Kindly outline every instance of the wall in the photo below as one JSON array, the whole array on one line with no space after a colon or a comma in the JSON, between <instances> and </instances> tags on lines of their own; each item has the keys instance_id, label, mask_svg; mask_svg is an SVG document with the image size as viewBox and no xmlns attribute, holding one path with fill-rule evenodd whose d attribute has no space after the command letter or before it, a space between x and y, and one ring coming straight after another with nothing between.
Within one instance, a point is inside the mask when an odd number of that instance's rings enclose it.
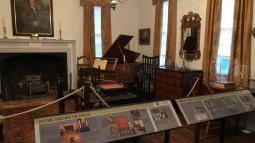
<instances>
[{"instance_id":1,"label":"wall","mask_svg":"<svg viewBox=\"0 0 255 143\"><path fill-rule=\"evenodd\" d=\"M78 0L71 0L73 1L67 0L53 0L53 9L54 29L54 37L46 37L44 38L51 39L59 39L59 22L61 22L62 31L62 35L63 39L70 40L76 40L76 53L77 57L82 55L83 48L83 31L80 29L83 29L83 8L84 7L80 6L80 1ZM1 21L0 26L0 36L1 38L3 34L2 29L2 19L5 18L5 20L7 31L7 37L10 38L17 38L28 39L29 37L16 36L12 36L12 26L11 11L11 7L10 0L1 0L0 3L0 7L1 11L0 16Z\"/></svg>"},{"instance_id":2,"label":"wall","mask_svg":"<svg viewBox=\"0 0 255 143\"><path fill-rule=\"evenodd\" d=\"M112 27L113 37L116 37L118 33L123 32L133 34L135 36L131 43L131 47L136 51L140 53L145 55L152 56L153 52L153 46L154 28L155 10L155 6L153 6L151 0L140 0L135 3L134 0L129 0L117 6L116 10L112 12ZM177 64L181 67L182 61L179 57L180 44L181 30L181 20L182 16L186 14L190 11L196 12L200 15L202 19L201 24L201 33L200 44L201 56L200 60L195 61L189 63L189 67L196 69L202 69L202 62L204 42L205 17L206 13L206 4L207 0L178 0L177 7L178 10L177 15L177 39L176 60ZM138 45L138 29L151 28L151 39L150 45Z\"/></svg>"},{"instance_id":3,"label":"wall","mask_svg":"<svg viewBox=\"0 0 255 143\"><path fill-rule=\"evenodd\" d=\"M112 11L112 40L115 40L119 34L129 34L135 36L130 43L131 50L137 51L143 54L150 56L152 55L153 47L154 23L155 13L155 6L153 6L151 0L127 0L122 3L118 3L116 10ZM70 40L76 40L76 55L78 56L82 55L83 51L83 7L79 5L80 1L78 0L53 0L54 28L54 32L55 36L52 38L47 37L47 39L59 39L59 23L61 20L63 38ZM177 40L176 61L178 65L181 65L182 61L179 57L180 44L181 30L181 17L191 11L198 13L202 19L201 24L200 46L201 54L201 58L198 60L189 63L189 67L196 69L202 69L202 63L204 44L205 17L206 15L206 4L207 0L178 0L177 13ZM7 27L7 36L10 38L18 38L12 36L12 28L11 17L10 0L0 0L0 7L1 11L0 16L0 37L4 36L3 35L2 26L2 18L5 18L6 23ZM149 28L151 29L151 41L150 45L138 45L138 29ZM251 58L251 78L255 79L255 61ZM252 56L255 57L255 39L252 37ZM255 26L255 13L254 15L253 22L253 26ZM21 38L29 38L27 37L18 37ZM254 10L255 8L255 2L254 4Z\"/></svg>"},{"instance_id":4,"label":"wall","mask_svg":"<svg viewBox=\"0 0 255 143\"><path fill-rule=\"evenodd\" d=\"M181 20L183 16L184 15L188 14L189 11L191 11L200 15L201 19L201 27L200 42L201 58L198 60L192 62L188 62L188 68L198 69L202 69L202 63L204 44L204 36L205 24L206 8L206 4L207 0L188 0L190 1L184 0L178 0L177 7L177 38L176 57L176 61L179 67L180 66L182 65L182 60L179 56L179 51L181 47Z\"/></svg>"},{"instance_id":5,"label":"wall","mask_svg":"<svg viewBox=\"0 0 255 143\"><path fill-rule=\"evenodd\" d=\"M202 20L201 21L200 42L201 58L198 60L191 62L188 63L188 67L195 69L202 69L202 65L203 53L205 45L204 46L205 26L206 10L207 0L178 0L177 5L177 35L176 56L176 61L179 66L183 65L182 64L182 60L179 56L180 45L181 41L181 20L183 15L188 14L189 11L191 11L199 14ZM151 44L147 46L138 45L138 47L137 51L143 54L151 56L152 55L153 47L154 24L155 14L155 7L152 5L150 0L139 0L138 5L138 23L137 31L139 30L138 29L147 28L151 28ZM255 62L254 58L251 58L251 78L255 80L255 65L254 67ZM251 57L255 57L255 38L252 38L252 48ZM255 25L255 13L253 16L253 28ZM255 1L254 3L254 12L255 10Z\"/></svg>"},{"instance_id":6,"label":"wall","mask_svg":"<svg viewBox=\"0 0 255 143\"><path fill-rule=\"evenodd\" d=\"M113 41L117 38L119 34L132 35L134 36L132 40L130 42L130 48L135 51L137 50L137 31L137 13L137 0L127 0L122 3L118 3L116 9L111 11L112 25L112 41Z\"/></svg>"},{"instance_id":7,"label":"wall","mask_svg":"<svg viewBox=\"0 0 255 143\"><path fill-rule=\"evenodd\" d=\"M138 45L138 47L137 51L143 54L148 56L152 56L153 52L153 47L154 33L154 29L155 11L155 6L153 5L151 0L138 0L138 8L139 6L138 15L138 20L137 35L137 37L139 33L138 30L141 29L150 28L150 45Z\"/></svg>"}]
</instances>

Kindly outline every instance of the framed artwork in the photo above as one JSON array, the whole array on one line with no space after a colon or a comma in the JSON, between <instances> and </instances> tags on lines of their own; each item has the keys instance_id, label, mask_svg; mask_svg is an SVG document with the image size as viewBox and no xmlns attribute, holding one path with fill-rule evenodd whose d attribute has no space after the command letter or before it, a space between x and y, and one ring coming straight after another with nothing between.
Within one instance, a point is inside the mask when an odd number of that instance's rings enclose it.
<instances>
[{"instance_id":1,"label":"framed artwork","mask_svg":"<svg viewBox=\"0 0 255 143\"><path fill-rule=\"evenodd\" d=\"M150 45L150 28L146 28L148 29L139 29L139 45Z\"/></svg>"},{"instance_id":2,"label":"framed artwork","mask_svg":"<svg viewBox=\"0 0 255 143\"><path fill-rule=\"evenodd\" d=\"M252 31L252 34L255 39L255 26Z\"/></svg>"},{"instance_id":3,"label":"framed artwork","mask_svg":"<svg viewBox=\"0 0 255 143\"><path fill-rule=\"evenodd\" d=\"M53 9L52 0L11 0L11 5L13 33L14 36L30 36L35 33L39 35L41 37L53 37L54 35L53 20Z\"/></svg>"}]
</instances>

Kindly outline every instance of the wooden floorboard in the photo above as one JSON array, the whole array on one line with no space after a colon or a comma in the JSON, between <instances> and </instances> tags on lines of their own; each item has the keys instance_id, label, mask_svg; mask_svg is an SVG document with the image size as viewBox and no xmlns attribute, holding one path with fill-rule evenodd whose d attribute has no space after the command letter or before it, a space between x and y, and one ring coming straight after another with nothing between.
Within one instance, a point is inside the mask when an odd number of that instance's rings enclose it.
<instances>
[{"instance_id":1,"label":"wooden floorboard","mask_svg":"<svg viewBox=\"0 0 255 143\"><path fill-rule=\"evenodd\" d=\"M16 117L5 121L5 143L15 143L19 140L24 141L21 143L34 143L34 135L33 118L36 117L55 114L58 113L58 105L56 104L49 107L39 111L32 113ZM189 126L185 125L185 121L181 115L178 115L184 127L173 130L171 130L170 135L170 139L171 143L194 143L194 126ZM46 103L43 102L48 102L54 99L52 98L42 100L36 99L29 100L29 103L24 102L20 102L6 103L4 108L5 114L3 115L8 115L29 109ZM255 143L255 134L245 134L240 132L236 135L227 125L226 132L225 143ZM217 133L220 133L217 129L209 132L208 138L204 139L205 127L206 124L203 124L201 127L200 143L218 143L218 138ZM156 134L148 135L144 136L140 139L140 143L163 143L163 133L158 133ZM67 103L68 106L67 111L72 112L74 108L73 103ZM134 143L133 141L129 141L130 143ZM226 122L229 123L229 121Z\"/></svg>"}]
</instances>

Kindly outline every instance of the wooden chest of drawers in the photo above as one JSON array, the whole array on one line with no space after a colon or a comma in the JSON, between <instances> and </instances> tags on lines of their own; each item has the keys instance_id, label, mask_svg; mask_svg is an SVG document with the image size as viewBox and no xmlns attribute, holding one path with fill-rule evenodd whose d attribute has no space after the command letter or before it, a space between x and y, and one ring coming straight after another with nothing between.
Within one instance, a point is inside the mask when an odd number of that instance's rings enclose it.
<instances>
[{"instance_id":1,"label":"wooden chest of drawers","mask_svg":"<svg viewBox=\"0 0 255 143\"><path fill-rule=\"evenodd\" d=\"M181 98L186 96L192 87L192 82L194 77L198 77L202 79L203 75L203 74L202 70L182 70L172 69L160 68L156 68L154 88L155 98L158 99L168 99L173 100L177 98Z\"/></svg>"}]
</instances>

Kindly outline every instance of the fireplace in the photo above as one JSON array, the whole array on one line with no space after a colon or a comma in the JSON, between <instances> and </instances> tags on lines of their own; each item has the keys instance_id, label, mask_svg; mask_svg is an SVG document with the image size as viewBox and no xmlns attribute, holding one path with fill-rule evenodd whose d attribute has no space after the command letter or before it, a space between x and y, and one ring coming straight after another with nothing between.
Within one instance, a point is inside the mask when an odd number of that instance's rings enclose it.
<instances>
[{"instance_id":1,"label":"fireplace","mask_svg":"<svg viewBox=\"0 0 255 143\"><path fill-rule=\"evenodd\" d=\"M41 97L37 95L41 95L57 91L56 90L57 77L62 77L66 88L76 88L76 81L77 77L76 72L76 63L75 44L75 40L42 40L20 39L0 39L0 94L3 100L6 101L23 99L29 97ZM73 75L70 77L67 75Z\"/></svg>"},{"instance_id":2,"label":"fireplace","mask_svg":"<svg viewBox=\"0 0 255 143\"><path fill-rule=\"evenodd\" d=\"M66 53L0 53L0 64L1 88L3 100L15 100L21 98L21 96L33 96L38 95L45 94L50 91L51 92L56 92L57 84L57 77L61 77L64 79L65 87L67 87L67 59Z\"/></svg>"}]
</instances>

